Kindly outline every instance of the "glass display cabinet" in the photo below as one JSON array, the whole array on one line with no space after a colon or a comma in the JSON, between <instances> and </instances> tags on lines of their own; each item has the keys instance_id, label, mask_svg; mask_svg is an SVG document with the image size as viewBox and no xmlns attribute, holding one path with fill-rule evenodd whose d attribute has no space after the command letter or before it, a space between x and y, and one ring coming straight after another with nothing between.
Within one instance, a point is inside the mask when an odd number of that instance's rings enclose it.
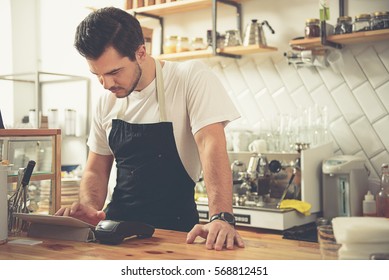
<instances>
[{"instance_id":1,"label":"glass display cabinet","mask_svg":"<svg viewBox=\"0 0 389 280\"><path fill-rule=\"evenodd\" d=\"M29 202L29 208L31 212L46 214L54 214L61 206L61 129L0 129L0 161L7 160L12 166L8 176L8 194L12 195L15 191L17 187L18 175L19 168L25 168L30 160L34 160L36 164L31 177L28 190Z\"/></svg>"}]
</instances>

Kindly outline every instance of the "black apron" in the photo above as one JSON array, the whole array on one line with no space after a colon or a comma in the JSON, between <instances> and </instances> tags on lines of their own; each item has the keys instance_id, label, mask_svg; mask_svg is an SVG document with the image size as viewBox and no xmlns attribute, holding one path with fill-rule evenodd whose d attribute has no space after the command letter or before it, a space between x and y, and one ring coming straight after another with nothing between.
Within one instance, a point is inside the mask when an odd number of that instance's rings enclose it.
<instances>
[{"instance_id":1,"label":"black apron","mask_svg":"<svg viewBox=\"0 0 389 280\"><path fill-rule=\"evenodd\" d=\"M117 170L117 179L111 201L105 210L107 219L145 222L159 228L183 231L190 231L195 224L199 223L199 218L194 199L194 189L195 183L187 173L180 159L175 142L172 123L166 121L163 80L160 62L155 59L156 69L156 83L158 102L160 114L160 122L149 124L136 124L128 123L120 119L120 115L126 109L122 107L117 119L112 119L112 129L109 136L109 145L114 154Z\"/></svg>"}]
</instances>

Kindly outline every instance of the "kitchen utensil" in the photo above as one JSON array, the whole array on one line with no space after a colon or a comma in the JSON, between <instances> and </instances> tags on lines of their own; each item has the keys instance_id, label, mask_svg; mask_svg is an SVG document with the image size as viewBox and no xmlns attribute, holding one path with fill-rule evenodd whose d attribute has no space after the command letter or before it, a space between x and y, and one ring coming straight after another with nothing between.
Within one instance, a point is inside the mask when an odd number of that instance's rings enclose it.
<instances>
[{"instance_id":1,"label":"kitchen utensil","mask_svg":"<svg viewBox=\"0 0 389 280\"><path fill-rule=\"evenodd\" d=\"M262 26L265 25L268 27L272 34L276 33L275 32L266 20L259 23L257 19L252 19L251 22L246 27L243 43L244 46L254 45L267 46L267 44L264 32Z\"/></svg>"},{"instance_id":2,"label":"kitchen utensil","mask_svg":"<svg viewBox=\"0 0 389 280\"><path fill-rule=\"evenodd\" d=\"M231 167L233 179L234 184L238 183L241 184L242 182L241 173L246 171L246 166L244 162L237 160L235 160L231 165Z\"/></svg>"},{"instance_id":3,"label":"kitchen utensil","mask_svg":"<svg viewBox=\"0 0 389 280\"><path fill-rule=\"evenodd\" d=\"M8 229L11 234L16 235L20 233L21 231L25 230L26 222L23 221L16 217L14 217L13 213L29 213L28 206L27 195L28 189L27 189L33 170L35 166L36 162L32 160L30 160L26 168L20 168L18 171L18 182L17 188L14 194L10 198L8 202L9 215L8 219L9 223L8 225Z\"/></svg>"},{"instance_id":4,"label":"kitchen utensil","mask_svg":"<svg viewBox=\"0 0 389 280\"><path fill-rule=\"evenodd\" d=\"M226 32L226 36L225 40L224 47L238 46L242 45L242 41L241 36L239 30L227 30Z\"/></svg>"}]
</instances>

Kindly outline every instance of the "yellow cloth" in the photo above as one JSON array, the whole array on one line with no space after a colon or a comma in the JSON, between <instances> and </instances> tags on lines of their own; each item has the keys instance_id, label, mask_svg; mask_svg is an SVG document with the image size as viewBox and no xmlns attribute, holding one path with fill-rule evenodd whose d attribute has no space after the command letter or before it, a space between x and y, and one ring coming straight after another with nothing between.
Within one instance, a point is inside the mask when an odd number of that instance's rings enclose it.
<instances>
[{"instance_id":1,"label":"yellow cloth","mask_svg":"<svg viewBox=\"0 0 389 280\"><path fill-rule=\"evenodd\" d=\"M286 199L281 201L280 208L292 208L305 215L305 216L309 216L310 214L311 204L303 201L292 199Z\"/></svg>"}]
</instances>

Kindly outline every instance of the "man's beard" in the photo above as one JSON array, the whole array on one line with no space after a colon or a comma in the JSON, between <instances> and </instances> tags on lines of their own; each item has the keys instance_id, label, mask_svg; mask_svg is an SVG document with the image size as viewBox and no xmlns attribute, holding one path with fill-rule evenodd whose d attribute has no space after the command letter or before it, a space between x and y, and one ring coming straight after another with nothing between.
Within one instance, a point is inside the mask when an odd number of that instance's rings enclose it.
<instances>
[{"instance_id":1,"label":"man's beard","mask_svg":"<svg viewBox=\"0 0 389 280\"><path fill-rule=\"evenodd\" d=\"M142 74L142 70L139 64L140 63L136 63L136 67L134 75L135 76L135 80L131 87L124 96L118 96L116 95L117 98L124 98L130 95L135 89L137 87Z\"/></svg>"}]
</instances>

